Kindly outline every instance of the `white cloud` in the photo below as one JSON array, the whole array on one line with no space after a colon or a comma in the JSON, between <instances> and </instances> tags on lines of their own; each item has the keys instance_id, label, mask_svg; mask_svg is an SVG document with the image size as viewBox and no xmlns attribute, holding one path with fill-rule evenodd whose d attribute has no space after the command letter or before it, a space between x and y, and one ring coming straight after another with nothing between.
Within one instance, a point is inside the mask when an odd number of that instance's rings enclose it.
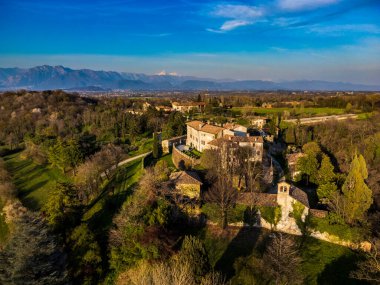
<instances>
[{"instance_id":1,"label":"white cloud","mask_svg":"<svg viewBox=\"0 0 380 285\"><path fill-rule=\"evenodd\" d=\"M211 16L219 18L226 18L231 20L226 21L221 25L219 29L206 29L207 31L215 33L222 33L236 29L236 28L251 25L264 16L264 12L261 8L254 6L242 5L220 4L215 7L210 13Z\"/></svg>"},{"instance_id":2,"label":"white cloud","mask_svg":"<svg viewBox=\"0 0 380 285\"><path fill-rule=\"evenodd\" d=\"M304 10L317 8L332 5L337 3L341 0L278 0L278 5L281 9L288 10Z\"/></svg>"},{"instance_id":3,"label":"white cloud","mask_svg":"<svg viewBox=\"0 0 380 285\"><path fill-rule=\"evenodd\" d=\"M235 29L239 27L246 26L252 24L252 22L244 20L232 20L230 21L226 21L220 28L221 31L229 31Z\"/></svg>"},{"instance_id":4,"label":"white cloud","mask_svg":"<svg viewBox=\"0 0 380 285\"><path fill-rule=\"evenodd\" d=\"M213 11L212 10L211 15L218 17L236 19L240 19L240 20L244 19L246 20L251 19L255 19L260 17L263 16L263 11L259 8L254 6L240 5L222 4L224 5L217 5Z\"/></svg>"}]
</instances>

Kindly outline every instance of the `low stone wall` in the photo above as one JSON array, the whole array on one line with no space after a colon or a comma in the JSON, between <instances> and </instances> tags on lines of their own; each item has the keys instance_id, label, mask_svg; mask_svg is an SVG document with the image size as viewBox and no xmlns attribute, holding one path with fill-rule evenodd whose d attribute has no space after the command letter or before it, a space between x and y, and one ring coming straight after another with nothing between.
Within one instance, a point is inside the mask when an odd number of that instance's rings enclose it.
<instances>
[{"instance_id":1,"label":"low stone wall","mask_svg":"<svg viewBox=\"0 0 380 285\"><path fill-rule=\"evenodd\" d=\"M179 169L189 169L200 163L200 161L201 160L192 158L179 150L174 146L172 150L172 160L174 165Z\"/></svg>"},{"instance_id":2,"label":"low stone wall","mask_svg":"<svg viewBox=\"0 0 380 285\"><path fill-rule=\"evenodd\" d=\"M163 152L164 153L171 153L172 151L173 146L180 144L184 144L186 140L187 136L185 134L184 136L180 136L165 140L163 140L161 144Z\"/></svg>"},{"instance_id":3,"label":"low stone wall","mask_svg":"<svg viewBox=\"0 0 380 285\"><path fill-rule=\"evenodd\" d=\"M371 243L367 241L358 242L354 242L343 240L336 236L329 234L325 232L322 233L318 231L312 231L310 234L311 237L321 240L329 242L335 244L343 246L356 250L361 250L368 253L371 249ZM259 228L264 228L273 231L282 232L288 234L294 235L301 236L302 234L298 227L282 227L279 225L275 226L271 224L261 217L260 216L260 221L252 226ZM229 226L240 228L244 227L248 227L249 225L242 222L235 223L229 223ZM207 220L207 224L212 225L216 225L218 224ZM295 225L295 220L294 223Z\"/></svg>"}]
</instances>

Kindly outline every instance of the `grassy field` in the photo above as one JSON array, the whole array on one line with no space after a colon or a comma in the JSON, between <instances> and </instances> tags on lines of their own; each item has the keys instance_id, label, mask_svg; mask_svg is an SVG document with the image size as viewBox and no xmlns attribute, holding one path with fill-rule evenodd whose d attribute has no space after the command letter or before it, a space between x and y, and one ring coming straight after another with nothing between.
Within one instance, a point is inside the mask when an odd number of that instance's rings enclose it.
<instances>
[{"instance_id":1,"label":"grassy field","mask_svg":"<svg viewBox=\"0 0 380 285\"><path fill-rule=\"evenodd\" d=\"M168 165L168 167L172 168L176 168L175 167L172 160L172 154L166 154L159 158L159 161L166 161Z\"/></svg>"},{"instance_id":2,"label":"grassy field","mask_svg":"<svg viewBox=\"0 0 380 285\"><path fill-rule=\"evenodd\" d=\"M299 108L295 108L296 114L303 114L306 116L313 116L336 115L343 114L345 113L345 109L335 108L302 108L304 109ZM264 116L272 114L281 113L285 111L291 112L294 108L286 108L288 107L280 108L272 108L252 107L234 107L233 110L240 111L244 114L244 113L249 112L254 112L260 115Z\"/></svg>"},{"instance_id":3,"label":"grassy field","mask_svg":"<svg viewBox=\"0 0 380 285\"><path fill-rule=\"evenodd\" d=\"M68 179L60 170L44 165L35 164L32 159L23 159L20 157L21 151L4 157L5 164L8 170L14 178L14 183L18 190L20 199L25 206L33 210L39 210L46 202L57 181L68 181Z\"/></svg>"},{"instance_id":4,"label":"grassy field","mask_svg":"<svg viewBox=\"0 0 380 285\"><path fill-rule=\"evenodd\" d=\"M238 262L246 263L254 257L261 258L264 250L264 245L268 238L270 231L256 228L252 229L233 229L229 235L221 235L217 228L212 227L204 230L199 233L199 237L204 240L211 264L215 269L223 271L231 280L233 284L245 285L252 284L262 284L246 280L255 279L254 273L254 269L236 271ZM305 277L304 284L362 284L349 278L349 272L354 269L355 263L359 257L356 253L347 248L312 238L307 238L302 244L300 253L303 259L302 265L300 269ZM301 237L295 237L300 241Z\"/></svg>"},{"instance_id":5,"label":"grassy field","mask_svg":"<svg viewBox=\"0 0 380 285\"><path fill-rule=\"evenodd\" d=\"M134 156L145 153L151 151L152 151L153 147L153 139L151 138L148 139L144 138L140 141L135 144L138 146L138 149L133 151L131 151L128 153L130 156Z\"/></svg>"},{"instance_id":6,"label":"grassy field","mask_svg":"<svg viewBox=\"0 0 380 285\"><path fill-rule=\"evenodd\" d=\"M142 164L142 160L137 160L125 165L123 165L110 181L105 186L102 192L97 199L94 200L89 206L83 217L83 221L88 222L98 233L107 231L111 225L113 216L117 213L127 196L132 193L134 187L137 183L143 173Z\"/></svg>"}]
</instances>

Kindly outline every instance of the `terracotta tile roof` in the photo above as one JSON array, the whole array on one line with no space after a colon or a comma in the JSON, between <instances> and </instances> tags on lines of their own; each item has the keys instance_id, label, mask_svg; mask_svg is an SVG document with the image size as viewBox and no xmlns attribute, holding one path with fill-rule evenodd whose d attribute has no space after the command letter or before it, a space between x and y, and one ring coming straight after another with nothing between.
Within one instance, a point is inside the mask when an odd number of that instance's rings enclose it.
<instances>
[{"instance_id":1,"label":"terracotta tile roof","mask_svg":"<svg viewBox=\"0 0 380 285\"><path fill-rule=\"evenodd\" d=\"M260 136L255 136L247 137L239 136L225 135L224 138L234 142L256 142L263 143L263 138Z\"/></svg>"},{"instance_id":2,"label":"terracotta tile roof","mask_svg":"<svg viewBox=\"0 0 380 285\"><path fill-rule=\"evenodd\" d=\"M289 165L294 164L296 164L299 158L303 157L304 155L305 157L305 154L300 152L301 153L294 153L286 155L287 160Z\"/></svg>"},{"instance_id":3,"label":"terracotta tile roof","mask_svg":"<svg viewBox=\"0 0 380 285\"><path fill-rule=\"evenodd\" d=\"M277 194L263 193L250 193L246 192L248 193L239 193L237 201L238 204L248 205L267 206L274 207L278 205L277 202Z\"/></svg>"},{"instance_id":4,"label":"terracotta tile roof","mask_svg":"<svg viewBox=\"0 0 380 285\"><path fill-rule=\"evenodd\" d=\"M221 146L223 142L226 142L226 140L222 138L217 138L219 139L215 139L207 143L208 144L214 146Z\"/></svg>"},{"instance_id":5,"label":"terracotta tile roof","mask_svg":"<svg viewBox=\"0 0 380 285\"><path fill-rule=\"evenodd\" d=\"M202 122L200 121L192 121L187 123L185 123L189 126L199 131L200 131L212 134L217 134L225 130L225 128L217 126L210 125Z\"/></svg>"},{"instance_id":6,"label":"terracotta tile roof","mask_svg":"<svg viewBox=\"0 0 380 285\"><path fill-rule=\"evenodd\" d=\"M244 128L244 126L238 124L232 123L225 123L223 126L224 128L232 130L237 128L242 127Z\"/></svg>"},{"instance_id":7,"label":"terracotta tile roof","mask_svg":"<svg viewBox=\"0 0 380 285\"><path fill-rule=\"evenodd\" d=\"M201 185L203 184L197 173L192 171L178 171L180 172L175 172L170 175L170 180L171 180L176 184L192 184Z\"/></svg>"}]
</instances>

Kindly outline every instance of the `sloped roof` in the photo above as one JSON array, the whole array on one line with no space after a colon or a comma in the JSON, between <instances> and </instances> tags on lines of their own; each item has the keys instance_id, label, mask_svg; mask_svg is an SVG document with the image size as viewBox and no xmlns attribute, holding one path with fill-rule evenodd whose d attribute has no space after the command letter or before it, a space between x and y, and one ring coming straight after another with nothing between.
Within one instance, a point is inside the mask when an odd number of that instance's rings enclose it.
<instances>
[{"instance_id":1,"label":"sloped roof","mask_svg":"<svg viewBox=\"0 0 380 285\"><path fill-rule=\"evenodd\" d=\"M301 152L297 153L294 153L286 155L287 160L289 165L294 164L296 164L299 158L303 157L304 155L305 157L305 154Z\"/></svg>"},{"instance_id":2,"label":"sloped roof","mask_svg":"<svg viewBox=\"0 0 380 285\"><path fill-rule=\"evenodd\" d=\"M278 205L277 202L277 194L263 193L252 193L246 192L248 193L239 193L237 201L237 203L245 205L249 205L266 206L274 207Z\"/></svg>"},{"instance_id":3,"label":"sloped roof","mask_svg":"<svg viewBox=\"0 0 380 285\"><path fill-rule=\"evenodd\" d=\"M207 124L200 121L193 121L186 123L189 126L199 131L200 131L212 134L217 134L225 130L225 128L217 126Z\"/></svg>"},{"instance_id":4,"label":"sloped roof","mask_svg":"<svg viewBox=\"0 0 380 285\"><path fill-rule=\"evenodd\" d=\"M175 172L170 175L170 180L171 180L176 184L190 184L201 185L203 184L197 173L192 171L178 171L180 172Z\"/></svg>"},{"instance_id":5,"label":"sloped roof","mask_svg":"<svg viewBox=\"0 0 380 285\"><path fill-rule=\"evenodd\" d=\"M292 186L290 190L290 196L291 196L295 199L301 203L305 206L309 208L310 208L309 201L307 193L300 189L294 186Z\"/></svg>"},{"instance_id":6,"label":"sloped roof","mask_svg":"<svg viewBox=\"0 0 380 285\"><path fill-rule=\"evenodd\" d=\"M224 128L232 130L240 127L246 128L244 126L234 123L225 123L223 126Z\"/></svg>"}]
</instances>

